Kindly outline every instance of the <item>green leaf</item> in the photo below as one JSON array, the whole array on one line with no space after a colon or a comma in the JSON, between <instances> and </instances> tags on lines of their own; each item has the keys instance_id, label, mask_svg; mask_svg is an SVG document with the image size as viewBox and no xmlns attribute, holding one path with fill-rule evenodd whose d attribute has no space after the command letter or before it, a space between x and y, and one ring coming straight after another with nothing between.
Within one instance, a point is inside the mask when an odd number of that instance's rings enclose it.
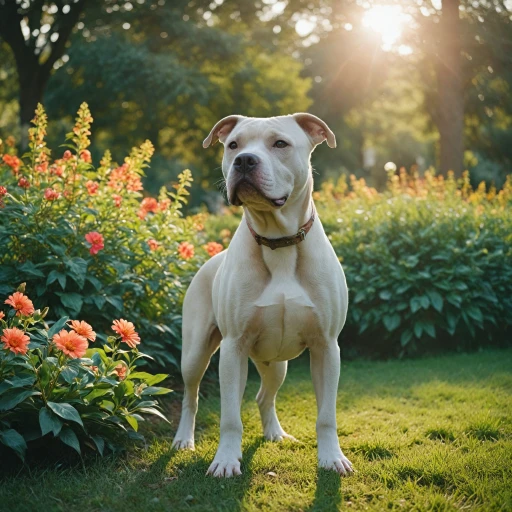
<instances>
[{"instance_id":1,"label":"green leaf","mask_svg":"<svg viewBox=\"0 0 512 512\"><path fill-rule=\"evenodd\" d=\"M0 411L6 411L12 409L20 403L29 397L34 396L42 394L37 391L27 390L16 388L17 389L12 389L4 393L0 399Z\"/></svg>"},{"instance_id":2,"label":"green leaf","mask_svg":"<svg viewBox=\"0 0 512 512\"><path fill-rule=\"evenodd\" d=\"M140 412L156 415L163 419L167 422L170 423L168 419L158 410L154 408L141 408L137 410Z\"/></svg>"},{"instance_id":3,"label":"green leaf","mask_svg":"<svg viewBox=\"0 0 512 512\"><path fill-rule=\"evenodd\" d=\"M60 285L62 289L65 289L66 285L66 275L62 273L55 270L52 270L48 276L46 283L48 285L52 283L57 280L58 280Z\"/></svg>"},{"instance_id":4,"label":"green leaf","mask_svg":"<svg viewBox=\"0 0 512 512\"><path fill-rule=\"evenodd\" d=\"M413 336L413 334L411 330L407 329L403 331L403 332L400 339L401 346L404 347L410 342Z\"/></svg>"},{"instance_id":5,"label":"green leaf","mask_svg":"<svg viewBox=\"0 0 512 512\"><path fill-rule=\"evenodd\" d=\"M45 277L44 273L36 267L36 265L30 261L26 261L25 263L20 266L19 265L19 270L21 273L36 277Z\"/></svg>"},{"instance_id":6,"label":"green leaf","mask_svg":"<svg viewBox=\"0 0 512 512\"><path fill-rule=\"evenodd\" d=\"M8 429L0 432L0 442L15 451L18 456L23 460L27 449L27 446L25 440L16 430L12 429Z\"/></svg>"},{"instance_id":7,"label":"green leaf","mask_svg":"<svg viewBox=\"0 0 512 512\"><path fill-rule=\"evenodd\" d=\"M482 322L483 320L483 316L481 311L479 307L475 306L470 306L465 310L466 314L476 321L478 322Z\"/></svg>"},{"instance_id":8,"label":"green leaf","mask_svg":"<svg viewBox=\"0 0 512 512\"><path fill-rule=\"evenodd\" d=\"M129 415L126 415L125 418L126 420L135 431L138 431L138 423L137 419L133 416Z\"/></svg>"},{"instance_id":9,"label":"green leaf","mask_svg":"<svg viewBox=\"0 0 512 512\"><path fill-rule=\"evenodd\" d=\"M444 304L443 298L440 293L434 290L428 290L427 294L433 306L438 312L442 312L443 306L443 302Z\"/></svg>"},{"instance_id":10,"label":"green leaf","mask_svg":"<svg viewBox=\"0 0 512 512\"><path fill-rule=\"evenodd\" d=\"M379 292L379 297L383 300L390 300L392 296L391 292L387 290L386 290Z\"/></svg>"},{"instance_id":11,"label":"green leaf","mask_svg":"<svg viewBox=\"0 0 512 512\"><path fill-rule=\"evenodd\" d=\"M410 308L412 313L416 313L421 307L421 298L419 297L414 297L410 299Z\"/></svg>"},{"instance_id":12,"label":"green leaf","mask_svg":"<svg viewBox=\"0 0 512 512\"><path fill-rule=\"evenodd\" d=\"M70 404L64 403L48 402L47 405L54 413L63 418L67 420L73 421L79 424L83 427L83 423L81 418L77 410L72 406Z\"/></svg>"},{"instance_id":13,"label":"green leaf","mask_svg":"<svg viewBox=\"0 0 512 512\"><path fill-rule=\"evenodd\" d=\"M50 339L64 327L69 319L70 318L66 316L61 318L56 322L55 322L49 330L48 333L48 338Z\"/></svg>"},{"instance_id":14,"label":"green leaf","mask_svg":"<svg viewBox=\"0 0 512 512\"><path fill-rule=\"evenodd\" d=\"M414 327L414 333L416 337L416 338L420 339L423 332L423 326L422 322L415 322Z\"/></svg>"},{"instance_id":15,"label":"green leaf","mask_svg":"<svg viewBox=\"0 0 512 512\"><path fill-rule=\"evenodd\" d=\"M96 388L83 398L86 400L90 403L97 398L101 397L107 394L112 393L112 389L110 388L103 389L99 388Z\"/></svg>"},{"instance_id":16,"label":"green leaf","mask_svg":"<svg viewBox=\"0 0 512 512\"><path fill-rule=\"evenodd\" d=\"M93 441L95 444L97 449L101 456L103 456L105 443L103 438L97 435L91 435L90 437Z\"/></svg>"},{"instance_id":17,"label":"green leaf","mask_svg":"<svg viewBox=\"0 0 512 512\"><path fill-rule=\"evenodd\" d=\"M61 371L61 376L68 384L72 384L74 380L78 375L78 369L74 368L68 366Z\"/></svg>"},{"instance_id":18,"label":"green leaf","mask_svg":"<svg viewBox=\"0 0 512 512\"><path fill-rule=\"evenodd\" d=\"M392 331L396 329L400 324L401 319L400 315L396 314L392 314L394 315L385 315L383 318L383 322L387 330L391 332Z\"/></svg>"},{"instance_id":19,"label":"green leaf","mask_svg":"<svg viewBox=\"0 0 512 512\"><path fill-rule=\"evenodd\" d=\"M147 372L133 372L129 374L128 379L131 380L139 379L145 382L148 386L152 386L164 380L168 377L168 374L157 374L153 375Z\"/></svg>"},{"instance_id":20,"label":"green leaf","mask_svg":"<svg viewBox=\"0 0 512 512\"><path fill-rule=\"evenodd\" d=\"M167 388L162 387L158 387L150 386L143 390L141 394L142 396L151 395L161 395L166 394L172 392L172 390Z\"/></svg>"},{"instance_id":21,"label":"green leaf","mask_svg":"<svg viewBox=\"0 0 512 512\"><path fill-rule=\"evenodd\" d=\"M64 427L58 436L61 441L65 444L76 450L79 455L81 453L80 448L80 444L78 439L75 433L72 429L68 427Z\"/></svg>"},{"instance_id":22,"label":"green leaf","mask_svg":"<svg viewBox=\"0 0 512 512\"><path fill-rule=\"evenodd\" d=\"M423 322L423 328L424 330L430 337L435 338L436 336L436 332L434 324L430 322Z\"/></svg>"},{"instance_id":23,"label":"green leaf","mask_svg":"<svg viewBox=\"0 0 512 512\"><path fill-rule=\"evenodd\" d=\"M425 295L424 295L420 297L420 299L421 307L424 309L428 309L430 305L430 301L428 297Z\"/></svg>"},{"instance_id":24,"label":"green leaf","mask_svg":"<svg viewBox=\"0 0 512 512\"><path fill-rule=\"evenodd\" d=\"M82 308L83 300L82 296L77 293L63 293L60 298L61 302L66 308L71 309L74 313L78 314Z\"/></svg>"},{"instance_id":25,"label":"green leaf","mask_svg":"<svg viewBox=\"0 0 512 512\"><path fill-rule=\"evenodd\" d=\"M77 257L63 261L69 270L69 274L73 280L77 283L81 290L85 283L85 279L88 265L87 261L78 257Z\"/></svg>"},{"instance_id":26,"label":"green leaf","mask_svg":"<svg viewBox=\"0 0 512 512\"><path fill-rule=\"evenodd\" d=\"M41 430L43 436L50 432L53 432L54 436L58 435L62 428L63 424L59 418L51 411L46 407L42 407L39 412L39 422Z\"/></svg>"}]
</instances>

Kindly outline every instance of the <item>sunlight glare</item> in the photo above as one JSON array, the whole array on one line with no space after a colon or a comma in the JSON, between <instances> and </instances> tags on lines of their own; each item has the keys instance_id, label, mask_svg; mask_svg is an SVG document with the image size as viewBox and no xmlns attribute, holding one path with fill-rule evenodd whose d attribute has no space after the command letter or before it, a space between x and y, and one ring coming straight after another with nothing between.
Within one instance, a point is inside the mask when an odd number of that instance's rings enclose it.
<instances>
[{"instance_id":1,"label":"sunlight glare","mask_svg":"<svg viewBox=\"0 0 512 512\"><path fill-rule=\"evenodd\" d=\"M363 17L363 26L380 34L384 49L388 50L400 39L402 32L402 28L408 17L402 11L401 6L395 5L376 5L366 11Z\"/></svg>"}]
</instances>

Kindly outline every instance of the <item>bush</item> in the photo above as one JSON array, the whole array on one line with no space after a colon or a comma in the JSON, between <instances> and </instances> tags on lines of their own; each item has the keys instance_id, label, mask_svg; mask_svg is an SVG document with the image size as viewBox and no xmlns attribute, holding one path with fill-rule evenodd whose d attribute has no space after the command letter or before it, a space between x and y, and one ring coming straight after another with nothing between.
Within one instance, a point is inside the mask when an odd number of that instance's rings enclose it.
<instances>
[{"instance_id":1,"label":"bush","mask_svg":"<svg viewBox=\"0 0 512 512\"><path fill-rule=\"evenodd\" d=\"M103 348L88 348L88 342L96 341L96 334L90 325L82 321L70 321L64 316L49 329L43 323L48 310L35 310L32 302L24 293L24 284L4 302L11 306L7 314L0 310L0 339L3 344L0 354L0 441L23 459L29 443L55 438L81 454L81 447L88 446L103 455L105 449L118 450L129 440L144 440L138 432L138 423L144 420L143 415L152 414L164 418L154 397L171 391L156 385L168 376L164 374L154 375L138 370L139 362L146 356L137 350L140 339L131 322L116 320L112 326L115 336L109 336Z\"/></svg>"},{"instance_id":2,"label":"bush","mask_svg":"<svg viewBox=\"0 0 512 512\"><path fill-rule=\"evenodd\" d=\"M350 299L347 323L342 335L342 346L347 354L362 354L372 356L386 356L425 353L445 349L469 349L493 343L511 342L512 319L512 175L499 193L493 187L487 192L484 184L472 190L467 172L459 182L450 175L446 180L428 171L422 179L416 174L408 175L403 169L399 176L391 173L386 191L382 194L366 186L364 180L350 179L350 187L342 177L337 184L325 183L315 196L322 222L346 272Z\"/></svg>"},{"instance_id":3,"label":"bush","mask_svg":"<svg viewBox=\"0 0 512 512\"><path fill-rule=\"evenodd\" d=\"M38 107L29 135L30 149L21 159L16 154L13 141L8 139L0 148L0 294L11 294L19 282L28 282L36 307L50 306L49 320L55 320L64 316L75 318L79 315L103 332L109 328L111 318L129 315L143 337L147 351L162 365L176 364L181 334L181 302L189 282L202 263L220 248L215 245L205 245L206 240L202 228L203 215L182 218L181 209L186 200L192 177L188 170L181 174L173 192L162 189L158 198L144 197L141 179L154 150L149 140L132 150L121 165L116 165L107 151L96 169L93 165L88 147L92 116L84 103L80 108L73 131L67 135L66 150L60 159L53 160L45 143L46 117L42 105Z\"/></svg>"}]
</instances>

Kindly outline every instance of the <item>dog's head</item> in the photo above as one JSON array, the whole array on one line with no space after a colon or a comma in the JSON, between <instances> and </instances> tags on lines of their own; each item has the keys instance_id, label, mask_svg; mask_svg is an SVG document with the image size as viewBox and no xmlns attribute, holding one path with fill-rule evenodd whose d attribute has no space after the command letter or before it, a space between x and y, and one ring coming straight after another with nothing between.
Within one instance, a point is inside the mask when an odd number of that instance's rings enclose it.
<instances>
[{"instance_id":1,"label":"dog's head","mask_svg":"<svg viewBox=\"0 0 512 512\"><path fill-rule=\"evenodd\" d=\"M215 125L203 143L203 147L207 148L219 140L224 146L222 169L226 181L228 198L232 205L245 205L258 210L269 210L281 208L291 199L304 191L311 177L310 155L315 146L326 140L329 147L334 148L336 144L335 136L324 121L313 115L304 113L268 118L251 118L235 115L224 118Z\"/></svg>"}]
</instances>

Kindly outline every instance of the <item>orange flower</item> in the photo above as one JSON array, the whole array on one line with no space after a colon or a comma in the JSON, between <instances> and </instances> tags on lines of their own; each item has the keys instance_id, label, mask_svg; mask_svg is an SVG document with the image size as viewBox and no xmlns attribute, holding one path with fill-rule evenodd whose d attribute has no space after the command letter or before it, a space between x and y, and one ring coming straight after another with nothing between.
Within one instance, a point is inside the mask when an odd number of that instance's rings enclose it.
<instances>
[{"instance_id":1,"label":"orange flower","mask_svg":"<svg viewBox=\"0 0 512 512\"><path fill-rule=\"evenodd\" d=\"M140 343L140 338L135 330L133 323L122 319L119 320L114 320L112 327L112 331L113 330L120 335L123 342L127 343L129 347L134 348Z\"/></svg>"},{"instance_id":2,"label":"orange flower","mask_svg":"<svg viewBox=\"0 0 512 512\"><path fill-rule=\"evenodd\" d=\"M63 174L64 170L64 166L60 165L56 165L58 164L56 163L50 167L50 171L52 175L55 175L61 177ZM61 161L63 160L58 160Z\"/></svg>"},{"instance_id":3,"label":"orange flower","mask_svg":"<svg viewBox=\"0 0 512 512\"><path fill-rule=\"evenodd\" d=\"M193 258L194 254L194 247L191 243L187 242L183 242L179 244L178 248L178 252L181 258L185 259L186 260Z\"/></svg>"},{"instance_id":4,"label":"orange flower","mask_svg":"<svg viewBox=\"0 0 512 512\"><path fill-rule=\"evenodd\" d=\"M48 188L45 190L44 197L45 199L49 201L53 201L59 198L61 194L52 188Z\"/></svg>"},{"instance_id":5,"label":"orange flower","mask_svg":"<svg viewBox=\"0 0 512 512\"><path fill-rule=\"evenodd\" d=\"M124 380L126 377L127 372L127 368L126 366L122 364L119 364L115 367L114 372L116 373L120 380Z\"/></svg>"},{"instance_id":6,"label":"orange flower","mask_svg":"<svg viewBox=\"0 0 512 512\"><path fill-rule=\"evenodd\" d=\"M84 162L89 163L93 162L92 161L92 159L91 154L89 150L84 150L80 152L80 157Z\"/></svg>"},{"instance_id":7,"label":"orange flower","mask_svg":"<svg viewBox=\"0 0 512 512\"><path fill-rule=\"evenodd\" d=\"M8 165L13 170L14 174L18 174L21 164L21 160L17 157L18 156L5 154L4 156L3 154L3 159L4 163Z\"/></svg>"},{"instance_id":8,"label":"orange flower","mask_svg":"<svg viewBox=\"0 0 512 512\"><path fill-rule=\"evenodd\" d=\"M18 182L18 186L22 188L28 189L30 187L30 183L25 177L21 177Z\"/></svg>"},{"instance_id":9,"label":"orange flower","mask_svg":"<svg viewBox=\"0 0 512 512\"><path fill-rule=\"evenodd\" d=\"M72 320L70 322L70 327L78 334L84 337L93 343L96 339L96 334L93 330L91 325L84 321Z\"/></svg>"},{"instance_id":10,"label":"orange flower","mask_svg":"<svg viewBox=\"0 0 512 512\"><path fill-rule=\"evenodd\" d=\"M44 162L40 164L35 166L35 170L38 172L42 173L46 173L48 169L48 162Z\"/></svg>"},{"instance_id":11,"label":"orange flower","mask_svg":"<svg viewBox=\"0 0 512 512\"><path fill-rule=\"evenodd\" d=\"M63 160L68 160L72 158L72 154L71 151L67 150L66 150L63 155Z\"/></svg>"},{"instance_id":12,"label":"orange flower","mask_svg":"<svg viewBox=\"0 0 512 512\"><path fill-rule=\"evenodd\" d=\"M90 254L95 255L104 248L104 241L103 237L100 233L96 232L91 232L85 235L86 241L91 244L90 250Z\"/></svg>"},{"instance_id":13,"label":"orange flower","mask_svg":"<svg viewBox=\"0 0 512 512\"><path fill-rule=\"evenodd\" d=\"M53 340L58 349L71 358L80 358L84 356L88 347L88 343L85 337L81 336L74 331L61 330L61 331L53 336Z\"/></svg>"},{"instance_id":14,"label":"orange flower","mask_svg":"<svg viewBox=\"0 0 512 512\"><path fill-rule=\"evenodd\" d=\"M28 350L28 345L30 342L30 338L21 330L17 328L8 328L4 329L2 337L0 339L4 344L4 348L9 350L16 354L26 354Z\"/></svg>"},{"instance_id":15,"label":"orange flower","mask_svg":"<svg viewBox=\"0 0 512 512\"><path fill-rule=\"evenodd\" d=\"M143 220L146 216L148 212L152 212L153 213L157 212L159 207L158 203L156 199L149 197L147 197L142 200L138 214L138 217Z\"/></svg>"},{"instance_id":16,"label":"orange flower","mask_svg":"<svg viewBox=\"0 0 512 512\"><path fill-rule=\"evenodd\" d=\"M149 239L147 242L150 249L150 250L154 251L158 249L160 247L160 243L153 239Z\"/></svg>"},{"instance_id":17,"label":"orange flower","mask_svg":"<svg viewBox=\"0 0 512 512\"><path fill-rule=\"evenodd\" d=\"M4 318L5 316L5 315L1 310L0 312L0 320Z\"/></svg>"},{"instance_id":18,"label":"orange flower","mask_svg":"<svg viewBox=\"0 0 512 512\"><path fill-rule=\"evenodd\" d=\"M12 306L17 312L16 314L17 316L21 315L28 316L32 315L34 312L34 307L32 302L27 296L20 292L16 292L5 300L5 304Z\"/></svg>"},{"instance_id":19,"label":"orange flower","mask_svg":"<svg viewBox=\"0 0 512 512\"><path fill-rule=\"evenodd\" d=\"M98 373L99 375L99 370L98 366L92 365L89 367L91 371L97 375Z\"/></svg>"},{"instance_id":20,"label":"orange flower","mask_svg":"<svg viewBox=\"0 0 512 512\"><path fill-rule=\"evenodd\" d=\"M166 198L164 199L158 203L158 209L163 212L164 211L165 211L170 207L171 201L169 198Z\"/></svg>"},{"instance_id":21,"label":"orange flower","mask_svg":"<svg viewBox=\"0 0 512 512\"><path fill-rule=\"evenodd\" d=\"M112 197L114 201L114 203L116 207L120 207L122 202L122 198L121 196L117 194L113 194Z\"/></svg>"},{"instance_id":22,"label":"orange flower","mask_svg":"<svg viewBox=\"0 0 512 512\"><path fill-rule=\"evenodd\" d=\"M90 180L86 182L86 187L89 194L90 195L95 195L99 187L99 183L98 183L94 181Z\"/></svg>"},{"instance_id":23,"label":"orange flower","mask_svg":"<svg viewBox=\"0 0 512 512\"><path fill-rule=\"evenodd\" d=\"M136 172L130 171L128 162L123 164L123 165L117 168L112 170L109 177L109 181L108 186L114 189L119 191L123 189L126 183L126 189L133 192L139 191L143 189L142 184L139 177Z\"/></svg>"},{"instance_id":24,"label":"orange flower","mask_svg":"<svg viewBox=\"0 0 512 512\"><path fill-rule=\"evenodd\" d=\"M224 249L223 245L216 242L208 242L204 247L208 254L212 257L219 253Z\"/></svg>"},{"instance_id":25,"label":"orange flower","mask_svg":"<svg viewBox=\"0 0 512 512\"><path fill-rule=\"evenodd\" d=\"M2 186L0 186L0 197L2 197L7 194L7 190L6 187Z\"/></svg>"}]
</instances>

